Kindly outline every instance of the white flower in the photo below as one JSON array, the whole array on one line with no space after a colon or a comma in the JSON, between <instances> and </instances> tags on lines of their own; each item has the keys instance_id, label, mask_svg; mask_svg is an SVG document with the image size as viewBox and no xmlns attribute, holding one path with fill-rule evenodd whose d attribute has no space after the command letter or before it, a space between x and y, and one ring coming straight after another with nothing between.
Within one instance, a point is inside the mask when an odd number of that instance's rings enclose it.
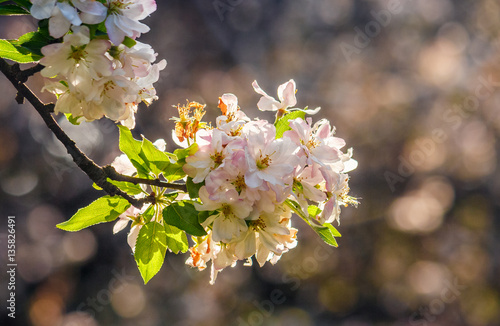
<instances>
[{"instance_id":1,"label":"white flower","mask_svg":"<svg viewBox=\"0 0 500 326\"><path fill-rule=\"evenodd\" d=\"M49 32L52 37L59 38L65 35L69 30L71 26L79 26L83 23L92 24L97 24L101 22L105 19L107 10L103 4L94 0L77 0L67 1L45 0L32 0L33 5L30 10L33 17L37 19L45 19L49 18Z\"/></svg>"},{"instance_id":2,"label":"white flower","mask_svg":"<svg viewBox=\"0 0 500 326\"><path fill-rule=\"evenodd\" d=\"M41 50L44 56L39 62L46 67L41 72L42 76L47 77L54 77L56 76L68 78L69 85L81 87L80 83L88 83L89 77L95 79L112 74L112 62L107 58L105 54L109 49L111 45L108 41L96 39L90 40L89 33L89 28L85 25L80 27L73 27L73 34L69 34L65 36L62 43L51 44L44 46Z\"/></svg>"},{"instance_id":3,"label":"white flower","mask_svg":"<svg viewBox=\"0 0 500 326\"><path fill-rule=\"evenodd\" d=\"M108 14L105 23L110 40L116 45L121 44L126 36L133 38L139 37L141 33L145 33L150 30L148 26L139 22L156 10L156 2L153 0L107 0Z\"/></svg>"},{"instance_id":4,"label":"white flower","mask_svg":"<svg viewBox=\"0 0 500 326\"><path fill-rule=\"evenodd\" d=\"M227 93L219 98L219 105L218 105L222 112L221 116L217 117L216 122L217 128L225 132L229 136L234 137L240 135L241 129L245 123L250 121L250 120L243 111L239 110L237 97L233 94Z\"/></svg>"},{"instance_id":5,"label":"white flower","mask_svg":"<svg viewBox=\"0 0 500 326\"><path fill-rule=\"evenodd\" d=\"M210 200L206 186L200 187L199 194L202 204L195 203L195 206L198 211L213 211L218 210L217 214L211 216L201 224L205 227L213 223L212 229L213 235L213 240L217 242L221 241L228 243L237 238L248 229L247 225L244 219L249 216L252 209L251 205L246 201L239 199L237 191L228 191L225 197L217 201Z\"/></svg>"}]
</instances>

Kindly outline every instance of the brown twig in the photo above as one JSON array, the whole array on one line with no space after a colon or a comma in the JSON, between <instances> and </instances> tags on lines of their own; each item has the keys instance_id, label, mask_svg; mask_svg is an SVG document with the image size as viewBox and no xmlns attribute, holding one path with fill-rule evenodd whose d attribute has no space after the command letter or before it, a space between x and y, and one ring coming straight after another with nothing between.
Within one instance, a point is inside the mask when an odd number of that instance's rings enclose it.
<instances>
[{"instance_id":1,"label":"brown twig","mask_svg":"<svg viewBox=\"0 0 500 326\"><path fill-rule=\"evenodd\" d=\"M29 101L42 118L47 126L64 146L73 159L77 166L94 182L111 196L119 195L127 200L137 208L141 208L144 203L152 202L150 197L137 199L127 194L114 185L107 181L108 177L114 180L131 182L135 184L141 183L182 190L186 190L185 185L168 183L160 180L153 180L124 176L117 173L111 166L104 168L98 165L89 158L79 149L75 143L62 129L57 123L51 114L54 108L54 104L44 104L24 83L28 77L44 68L39 64L23 71L19 69L19 65L9 65L4 59L0 58L0 70L14 86L18 92L16 99L20 105L25 97Z\"/></svg>"},{"instance_id":2,"label":"brown twig","mask_svg":"<svg viewBox=\"0 0 500 326\"><path fill-rule=\"evenodd\" d=\"M103 167L104 171L109 178L116 181L122 181L129 182L135 184L143 184L161 187L172 189L176 190L187 191L186 185L177 183L169 183L165 181L158 179L148 179L136 177L127 176L127 175L120 174L115 170L113 166L109 165Z\"/></svg>"}]
</instances>

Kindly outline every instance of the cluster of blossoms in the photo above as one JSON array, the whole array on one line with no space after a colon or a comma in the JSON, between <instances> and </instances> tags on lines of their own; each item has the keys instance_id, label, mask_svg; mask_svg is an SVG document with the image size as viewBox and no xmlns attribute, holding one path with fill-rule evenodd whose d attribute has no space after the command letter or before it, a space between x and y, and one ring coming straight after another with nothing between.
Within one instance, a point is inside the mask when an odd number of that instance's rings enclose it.
<instances>
[{"instance_id":1,"label":"cluster of blossoms","mask_svg":"<svg viewBox=\"0 0 500 326\"><path fill-rule=\"evenodd\" d=\"M153 65L157 55L151 46L135 41L141 34L149 31L149 27L139 21L156 11L156 2L152 0L79 0L64 1L48 0L32 0L31 15L38 19L48 19L49 33L54 39L62 38L62 42L46 45L41 50L43 57L39 62L45 67L40 73L48 79L44 89L54 94L58 97L54 111L70 114L72 118L91 121L105 116L130 128L135 127L135 113L140 102L150 103L157 98L153 85L159 78L159 72L167 66L165 59Z\"/></svg>"},{"instance_id":2,"label":"cluster of blossoms","mask_svg":"<svg viewBox=\"0 0 500 326\"><path fill-rule=\"evenodd\" d=\"M295 247L297 242L297 230L291 226L292 212L308 218L319 225L339 220L340 206L357 203L353 197L348 196L348 172L356 167L357 162L351 158L352 151L342 152L341 148L345 146L344 140L334 136L335 131L327 120L323 119L313 124L311 118L290 118L286 113L295 112L304 117L306 112L312 114L320 110L302 110L290 108L296 104L295 81L291 80L278 88L279 101L270 97L254 82L254 90L262 96L257 106L262 111L277 111L277 116L285 120L285 131L263 119L251 120L240 110L236 96L232 94L224 94L219 100L219 107L223 113L216 120L216 126L212 128L200 122L204 107L194 102L178 108L181 117L176 119L174 138L177 144L186 147L191 143L197 143L197 151L186 158L183 170L192 181L199 186L199 199L192 201L197 211L206 213L206 218L201 223L207 233L203 237L193 237L195 244L189 249L191 254L186 263L202 271L211 260L211 283L215 281L218 272L228 266L234 266L238 260L246 260L246 265L251 264L253 255L261 267L267 261L275 264L284 253ZM135 210L123 215L117 225L121 230L131 215L138 216L142 212ZM129 235L129 243L133 249L138 230L142 225L135 224ZM132 166L119 159L113 164L124 172L123 166Z\"/></svg>"}]
</instances>

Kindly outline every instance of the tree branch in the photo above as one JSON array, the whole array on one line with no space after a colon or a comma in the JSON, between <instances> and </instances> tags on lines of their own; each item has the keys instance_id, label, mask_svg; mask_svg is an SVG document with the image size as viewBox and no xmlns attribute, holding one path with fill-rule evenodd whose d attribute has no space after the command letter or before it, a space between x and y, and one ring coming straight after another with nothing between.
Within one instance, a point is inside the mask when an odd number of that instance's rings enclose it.
<instances>
[{"instance_id":1,"label":"tree branch","mask_svg":"<svg viewBox=\"0 0 500 326\"><path fill-rule=\"evenodd\" d=\"M136 177L127 176L127 175L120 174L115 170L113 166L108 165L102 168L108 177L113 180L118 181L122 181L129 182L135 184L144 184L161 187L184 191L188 191L185 184L171 183L166 182L159 179L148 179Z\"/></svg>"},{"instance_id":2,"label":"tree branch","mask_svg":"<svg viewBox=\"0 0 500 326\"><path fill-rule=\"evenodd\" d=\"M16 99L18 103L22 103L22 99L26 98L40 115L47 126L64 146L74 161L81 170L86 173L88 177L111 196L118 195L124 198L137 208L141 208L143 204L154 201L154 198L149 197L137 199L124 192L114 185L107 181L108 177L115 180L131 182L135 184L142 183L186 191L185 185L167 183L160 180L153 180L129 177L118 174L112 167L102 168L85 155L60 127L52 116L54 104L45 104L25 85L23 81L33 74L44 68L40 65L21 71L18 64L10 66L4 59L0 58L0 70L14 86L18 92Z\"/></svg>"}]
</instances>

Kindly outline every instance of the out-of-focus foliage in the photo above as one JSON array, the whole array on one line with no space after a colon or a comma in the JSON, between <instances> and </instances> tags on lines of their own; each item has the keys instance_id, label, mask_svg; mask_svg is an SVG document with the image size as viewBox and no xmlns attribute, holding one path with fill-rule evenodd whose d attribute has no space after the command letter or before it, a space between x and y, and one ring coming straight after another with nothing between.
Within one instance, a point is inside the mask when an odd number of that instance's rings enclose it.
<instances>
[{"instance_id":1,"label":"out-of-focus foliage","mask_svg":"<svg viewBox=\"0 0 500 326\"><path fill-rule=\"evenodd\" d=\"M184 103L187 98L207 104L207 122L218 115L217 98L225 92L235 93L248 116L259 97L249 86L256 78L266 90L293 77L297 83L300 102L323 107L318 116L330 119L355 152L360 167L351 174L351 194L361 198L359 208L344 208L340 228L339 248L328 247L304 224L296 226L303 241L274 267L255 268L239 265L222 273L214 286L207 286L208 271L200 273L184 265L185 256L168 255L160 273L144 287L125 242L126 234L111 237L111 226L101 225L75 233L65 233L54 226L73 214L83 202L90 203L99 196L85 175L78 170L29 105L17 106L13 89L5 78L0 78L0 88L5 91L0 98L0 205L5 223L8 215L17 215L18 276L17 303L19 325L307 325L425 325L498 325L500 321L500 233L498 199L500 195L497 140L500 127L500 51L497 33L500 29L500 5L494 0L462 1L443 0L395 1L305 1L163 1L158 1L158 11L146 20L152 31L141 38L169 62L157 86L159 101L137 115L136 139L141 132L150 139L165 138L170 152L174 147L170 139L176 103ZM105 120L73 126L60 116L61 124L78 144L99 164L109 163L119 152L117 127ZM13 39L36 28L35 22L26 17L1 17L0 38ZM400 13L384 15L390 3L400 3ZM356 47L347 60L341 44ZM30 85L40 89L41 79L35 78ZM0 298L5 303L6 291L1 289ZM3 262L7 251L0 249ZM52 100L45 94L40 95L46 101ZM0 228L3 242L5 225Z\"/></svg>"}]
</instances>

